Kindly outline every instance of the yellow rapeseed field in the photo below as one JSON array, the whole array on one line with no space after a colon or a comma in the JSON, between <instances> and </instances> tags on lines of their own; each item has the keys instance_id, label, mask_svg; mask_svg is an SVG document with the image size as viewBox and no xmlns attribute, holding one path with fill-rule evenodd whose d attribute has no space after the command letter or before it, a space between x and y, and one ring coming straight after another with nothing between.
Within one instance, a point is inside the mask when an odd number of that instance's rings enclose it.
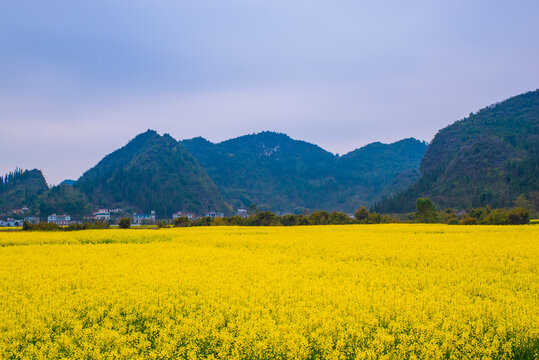
<instances>
[{"instance_id":1,"label":"yellow rapeseed field","mask_svg":"<svg viewBox=\"0 0 539 360\"><path fill-rule=\"evenodd\" d=\"M479 359L539 359L539 226L464 226L391 224L387 225L312 226L308 227L218 227L146 230L93 230L73 232L0 232L0 359Z\"/></svg>"}]
</instances>

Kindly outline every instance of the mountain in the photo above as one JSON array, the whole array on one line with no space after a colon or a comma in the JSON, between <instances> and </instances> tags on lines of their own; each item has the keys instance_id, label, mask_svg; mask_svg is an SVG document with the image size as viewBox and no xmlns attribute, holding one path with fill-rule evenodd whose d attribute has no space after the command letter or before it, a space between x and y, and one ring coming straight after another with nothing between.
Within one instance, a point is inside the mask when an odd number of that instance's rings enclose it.
<instances>
[{"instance_id":1,"label":"mountain","mask_svg":"<svg viewBox=\"0 0 539 360\"><path fill-rule=\"evenodd\" d=\"M378 142L372 143L349 153L340 158L338 164L341 176L338 177L339 189L346 208L353 209L358 203L363 205L370 204L384 196L390 195L406 188L419 179L419 165L427 147L425 143L412 138L407 138L388 145Z\"/></svg>"},{"instance_id":2,"label":"mountain","mask_svg":"<svg viewBox=\"0 0 539 360\"><path fill-rule=\"evenodd\" d=\"M83 174L73 186L87 195L94 207L122 207L125 211L148 212L155 210L159 218L170 217L173 212L180 210L188 210L200 213L213 210L225 210L225 205L221 196L215 185L197 161L177 141L167 134L161 136L154 131L150 130L133 138L128 144L106 156L94 167Z\"/></svg>"},{"instance_id":3,"label":"mountain","mask_svg":"<svg viewBox=\"0 0 539 360\"><path fill-rule=\"evenodd\" d=\"M299 212L303 210L324 209L349 211L408 185L416 179L415 175L426 147L424 143L414 139L408 139L392 144L374 143L340 157L334 155L316 145L303 141L295 140L284 134L269 132L247 135L219 143L212 143L200 137L181 141L182 145L198 160L218 187L226 201L235 207L246 207L253 203L262 209Z\"/></svg>"},{"instance_id":4,"label":"mountain","mask_svg":"<svg viewBox=\"0 0 539 360\"><path fill-rule=\"evenodd\" d=\"M378 204L375 209L385 212L398 212L413 211L417 197L429 197L441 207L469 208L489 205L493 207L511 207L519 194L536 201L539 191L539 90L517 96L487 107L439 131L429 146L421 163L421 177L419 181L403 192Z\"/></svg>"},{"instance_id":5,"label":"mountain","mask_svg":"<svg viewBox=\"0 0 539 360\"><path fill-rule=\"evenodd\" d=\"M25 206L32 206L39 195L48 191L48 186L41 171L36 169L32 170L22 170L18 169L13 172L8 174L4 177L0 177L0 212L7 212L11 210Z\"/></svg>"},{"instance_id":6,"label":"mountain","mask_svg":"<svg viewBox=\"0 0 539 360\"><path fill-rule=\"evenodd\" d=\"M198 160L216 184L226 200L235 207L245 207L254 202L259 208L290 211L305 208L315 208L328 202L330 197L335 193L337 184L332 176L335 164L335 156L315 145L302 141L294 140L284 134L269 132L264 132L257 134L247 135L215 144L201 138L181 141L182 145Z\"/></svg>"}]
</instances>

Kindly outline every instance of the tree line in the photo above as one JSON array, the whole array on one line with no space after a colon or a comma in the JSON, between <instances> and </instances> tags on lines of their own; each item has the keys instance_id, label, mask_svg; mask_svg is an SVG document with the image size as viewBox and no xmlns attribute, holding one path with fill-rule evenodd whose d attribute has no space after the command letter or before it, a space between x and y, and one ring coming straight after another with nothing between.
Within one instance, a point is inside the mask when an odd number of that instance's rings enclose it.
<instances>
[{"instance_id":1,"label":"tree line","mask_svg":"<svg viewBox=\"0 0 539 360\"><path fill-rule=\"evenodd\" d=\"M453 225L517 225L530 223L530 210L525 207L531 205L521 198L520 206L509 209L504 208L494 209L489 206L471 209L467 212L457 211L450 209L437 210L433 202L428 198L418 198L416 202L416 212L392 216L380 214L374 211L370 211L365 207L358 208L352 216L342 212L334 211L318 210L308 214L293 214L279 215L269 211L252 211L247 217L235 216L210 218L206 217L193 220L180 216L172 221L157 221L157 227L234 226L292 226L370 224L397 223L439 223ZM52 223L31 224L25 221L23 228L26 231L68 231L92 229L105 229L110 227L109 222L86 222L62 227ZM118 223L118 227L126 229L131 227L131 217L122 217Z\"/></svg>"}]
</instances>

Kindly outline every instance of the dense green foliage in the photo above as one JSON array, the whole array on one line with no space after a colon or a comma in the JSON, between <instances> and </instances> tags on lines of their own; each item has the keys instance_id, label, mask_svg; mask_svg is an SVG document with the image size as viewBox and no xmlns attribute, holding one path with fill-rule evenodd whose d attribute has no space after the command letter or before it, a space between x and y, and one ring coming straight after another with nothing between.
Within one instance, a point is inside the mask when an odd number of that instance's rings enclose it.
<instances>
[{"instance_id":1,"label":"dense green foliage","mask_svg":"<svg viewBox=\"0 0 539 360\"><path fill-rule=\"evenodd\" d=\"M24 216L33 215L44 217L53 213L61 214L66 212L76 218L81 218L91 212L91 206L86 196L76 189L68 185L61 185L49 188L40 170L33 170L18 170L5 176L4 178L0 177L0 210L8 212L19 207L26 206L30 208L29 212L24 214Z\"/></svg>"},{"instance_id":2,"label":"dense green foliage","mask_svg":"<svg viewBox=\"0 0 539 360\"><path fill-rule=\"evenodd\" d=\"M118 227L122 229L126 229L130 228L131 224L131 219L127 217L122 217L119 221L118 223Z\"/></svg>"},{"instance_id":3,"label":"dense green foliage","mask_svg":"<svg viewBox=\"0 0 539 360\"><path fill-rule=\"evenodd\" d=\"M427 223L430 222L435 222L437 219L437 212L435 207L431 200L427 198L418 198L416 202L416 218L421 222Z\"/></svg>"},{"instance_id":4,"label":"dense green foliage","mask_svg":"<svg viewBox=\"0 0 539 360\"><path fill-rule=\"evenodd\" d=\"M530 223L530 211L524 208L502 209L504 208L496 209L492 209L488 206L483 208L472 208L467 215L461 219L460 223L464 225L518 225Z\"/></svg>"},{"instance_id":5,"label":"dense green foliage","mask_svg":"<svg viewBox=\"0 0 539 360\"><path fill-rule=\"evenodd\" d=\"M224 225L231 226L290 226L313 225L335 225L358 224L375 224L396 222L396 220L388 216L383 216L377 213L368 211L365 207L365 217L360 219L352 218L346 213L336 211L330 212L323 210L316 210L308 214L293 215L295 214L278 215L268 210L258 212L247 217L233 216L221 218L215 218L205 217L194 220L190 220L184 216L176 219L171 223L176 227L203 226L220 226Z\"/></svg>"},{"instance_id":6,"label":"dense green foliage","mask_svg":"<svg viewBox=\"0 0 539 360\"><path fill-rule=\"evenodd\" d=\"M347 210L354 209L360 204L367 205L379 200L384 196L388 196L408 187L419 179L419 165L427 147L425 143L412 138L408 138L391 144L383 144L379 142L375 142L344 155L338 159L337 181L339 185L338 189L340 201L344 204L343 209Z\"/></svg>"},{"instance_id":7,"label":"dense green foliage","mask_svg":"<svg viewBox=\"0 0 539 360\"><path fill-rule=\"evenodd\" d=\"M47 223L31 224L27 222L24 222L23 229L25 231L72 231L96 229L108 229L110 226L108 222L89 222L77 223L71 224L67 226L60 226L54 223Z\"/></svg>"},{"instance_id":8,"label":"dense green foliage","mask_svg":"<svg viewBox=\"0 0 539 360\"><path fill-rule=\"evenodd\" d=\"M520 95L486 108L439 131L429 146L421 163L421 179L408 189L393 197L385 200L373 207L378 211L393 213L412 211L417 197L430 197L440 208L451 207L466 209L488 205L499 208L512 206L517 198L523 194L536 208L539 204L539 90Z\"/></svg>"},{"instance_id":9,"label":"dense green foliage","mask_svg":"<svg viewBox=\"0 0 539 360\"><path fill-rule=\"evenodd\" d=\"M41 196L36 202L37 212L42 216L46 216L54 213L59 214L69 214L74 218L81 218L91 212L92 208L90 203L85 195L76 188L69 185L60 185L52 188Z\"/></svg>"},{"instance_id":10,"label":"dense green foliage","mask_svg":"<svg viewBox=\"0 0 539 360\"><path fill-rule=\"evenodd\" d=\"M122 148L108 155L93 168L87 171L74 185L89 197L93 205L99 207L120 207L137 212L148 212L154 209L160 218L170 217L172 213L181 210L187 210L195 212L202 212L214 210L223 210L225 206L220 194L215 185L197 161L175 140L167 134L160 136L154 131L148 131L139 135Z\"/></svg>"},{"instance_id":11,"label":"dense green foliage","mask_svg":"<svg viewBox=\"0 0 539 360\"><path fill-rule=\"evenodd\" d=\"M352 211L359 204L368 204L385 194L389 194L408 185L415 180L420 161L426 148L425 144L414 139L407 139L391 144L373 143L341 157L334 155L315 145L302 141L294 140L284 134L269 132L263 132L258 134L248 135L215 144L199 137L181 142L198 160L216 184L228 203L235 207L246 207L255 202L260 209L269 209L299 213L306 209L334 209L344 211Z\"/></svg>"},{"instance_id":12,"label":"dense green foliage","mask_svg":"<svg viewBox=\"0 0 539 360\"><path fill-rule=\"evenodd\" d=\"M47 191L48 187L41 171L35 169L33 170L24 170L18 169L13 172L8 174L4 177L0 177L0 212L8 211L25 206L32 206L39 196Z\"/></svg>"}]
</instances>

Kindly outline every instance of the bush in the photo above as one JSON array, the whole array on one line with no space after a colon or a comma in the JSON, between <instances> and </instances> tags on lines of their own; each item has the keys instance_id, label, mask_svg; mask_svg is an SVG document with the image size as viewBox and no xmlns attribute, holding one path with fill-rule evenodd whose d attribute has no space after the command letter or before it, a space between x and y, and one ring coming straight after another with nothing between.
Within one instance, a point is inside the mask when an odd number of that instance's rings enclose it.
<instances>
[{"instance_id":1,"label":"bush","mask_svg":"<svg viewBox=\"0 0 539 360\"><path fill-rule=\"evenodd\" d=\"M186 227L190 226L190 220L186 217L177 217L174 221L174 227Z\"/></svg>"},{"instance_id":2,"label":"bush","mask_svg":"<svg viewBox=\"0 0 539 360\"><path fill-rule=\"evenodd\" d=\"M360 222L368 218L369 214L369 213L368 209L364 206L359 209L355 210L354 216L356 220L360 221Z\"/></svg>"},{"instance_id":3,"label":"bush","mask_svg":"<svg viewBox=\"0 0 539 360\"><path fill-rule=\"evenodd\" d=\"M352 220L348 215L342 212L339 212L335 211L330 214L330 218L329 222L330 224L339 225L349 224L353 221Z\"/></svg>"},{"instance_id":4,"label":"bush","mask_svg":"<svg viewBox=\"0 0 539 360\"><path fill-rule=\"evenodd\" d=\"M284 226L292 226L296 225L298 221L297 216L293 215L285 215L280 218L280 223Z\"/></svg>"},{"instance_id":5,"label":"bush","mask_svg":"<svg viewBox=\"0 0 539 360\"><path fill-rule=\"evenodd\" d=\"M249 225L256 226L269 226L273 224L276 218L275 214L273 212L267 211L259 211L254 217Z\"/></svg>"},{"instance_id":6,"label":"bush","mask_svg":"<svg viewBox=\"0 0 539 360\"><path fill-rule=\"evenodd\" d=\"M490 225L504 225L508 224L508 214L506 210L504 209L493 209L487 215L482 218L480 222L481 224Z\"/></svg>"},{"instance_id":7,"label":"bush","mask_svg":"<svg viewBox=\"0 0 539 360\"><path fill-rule=\"evenodd\" d=\"M507 223L512 225L525 224L529 224L530 220L530 213L528 209L524 208L515 208L510 211L508 215L508 219Z\"/></svg>"},{"instance_id":8,"label":"bush","mask_svg":"<svg viewBox=\"0 0 539 360\"><path fill-rule=\"evenodd\" d=\"M129 229L131 225L131 219L127 217L124 217L120 219L118 223L118 227L122 229Z\"/></svg>"},{"instance_id":9,"label":"bush","mask_svg":"<svg viewBox=\"0 0 539 360\"><path fill-rule=\"evenodd\" d=\"M226 225L225 222L222 217L216 217L212 219L211 225L214 226L221 226Z\"/></svg>"},{"instance_id":10,"label":"bush","mask_svg":"<svg viewBox=\"0 0 539 360\"><path fill-rule=\"evenodd\" d=\"M59 231L63 228L54 223L43 223L33 224L26 222L23 225L23 230L26 231Z\"/></svg>"},{"instance_id":11,"label":"bush","mask_svg":"<svg viewBox=\"0 0 539 360\"><path fill-rule=\"evenodd\" d=\"M461 225L477 225L478 223L478 222L477 218L469 216L465 216L460 222Z\"/></svg>"},{"instance_id":12,"label":"bush","mask_svg":"<svg viewBox=\"0 0 539 360\"><path fill-rule=\"evenodd\" d=\"M297 218L297 225L310 225L310 223L308 217L304 215L298 215Z\"/></svg>"},{"instance_id":13,"label":"bush","mask_svg":"<svg viewBox=\"0 0 539 360\"><path fill-rule=\"evenodd\" d=\"M110 227L109 222L99 222L94 223L90 222L71 224L67 226L60 226L54 223L47 223L31 224L27 222L24 223L23 228L24 231L74 231L92 229L105 229Z\"/></svg>"},{"instance_id":14,"label":"bush","mask_svg":"<svg viewBox=\"0 0 539 360\"><path fill-rule=\"evenodd\" d=\"M323 210L316 210L309 215L309 223L313 225L325 225L330 224L330 215L327 211Z\"/></svg>"}]
</instances>

